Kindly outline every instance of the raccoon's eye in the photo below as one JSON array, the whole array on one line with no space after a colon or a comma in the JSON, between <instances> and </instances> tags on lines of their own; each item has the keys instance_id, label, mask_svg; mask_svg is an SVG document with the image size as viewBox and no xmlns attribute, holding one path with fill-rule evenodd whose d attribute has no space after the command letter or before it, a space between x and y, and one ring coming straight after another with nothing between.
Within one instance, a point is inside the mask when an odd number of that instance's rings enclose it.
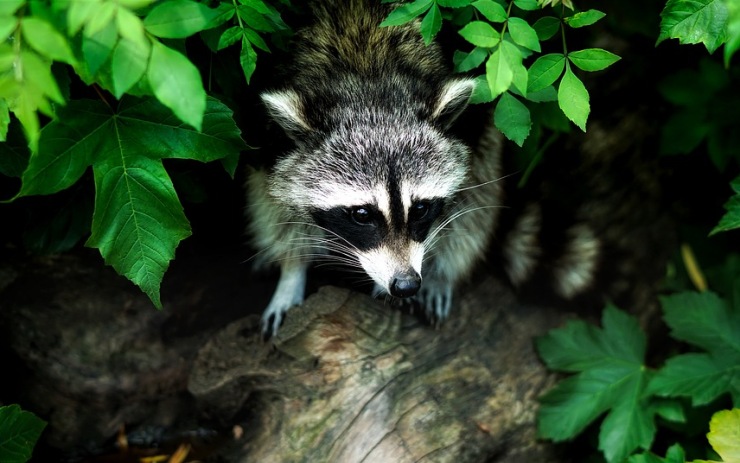
<instances>
[{"instance_id":1,"label":"raccoon's eye","mask_svg":"<svg viewBox=\"0 0 740 463\"><path fill-rule=\"evenodd\" d=\"M365 207L355 207L350 210L350 214L353 220L357 223L361 225L365 225L371 223L373 219L373 215L369 209Z\"/></svg>"},{"instance_id":2,"label":"raccoon's eye","mask_svg":"<svg viewBox=\"0 0 740 463\"><path fill-rule=\"evenodd\" d=\"M409 210L408 215L409 221L417 221L422 219L428 214L429 210L429 203L422 201L416 202L412 204Z\"/></svg>"}]
</instances>

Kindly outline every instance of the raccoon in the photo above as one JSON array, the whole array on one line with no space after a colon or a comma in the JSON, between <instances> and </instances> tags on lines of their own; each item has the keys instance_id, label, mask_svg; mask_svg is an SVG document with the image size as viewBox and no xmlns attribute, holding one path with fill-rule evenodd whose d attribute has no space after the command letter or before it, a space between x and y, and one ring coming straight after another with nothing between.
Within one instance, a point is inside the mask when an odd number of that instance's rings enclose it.
<instances>
[{"instance_id":1,"label":"raccoon","mask_svg":"<svg viewBox=\"0 0 740 463\"><path fill-rule=\"evenodd\" d=\"M580 159L559 152L554 167L537 171L551 173L550 177L531 181L536 187L520 191L508 163L504 163L502 135L493 126L490 115L471 114L468 105L476 80L453 73L440 43L424 44L417 22L391 27L378 27L393 7L378 0L322 0L308 3L313 21L295 35L292 55L283 68L284 82L260 94L268 114L290 141L269 170L254 170L248 179L248 208L253 245L259 249L258 265L278 264L281 272L277 288L263 315L261 328L266 336L276 333L287 311L304 300L307 270L313 262L330 259L360 271L374 281L375 291L420 307L431 322L438 323L449 317L455 289L470 278L477 265L488 259L522 296L545 294L566 302L581 298L591 303L634 293L636 287L649 288L639 269L656 268L649 282L657 280L665 257L666 227L648 230L645 224L659 223L653 187L640 189L630 180L653 170L636 165L628 172L625 163L633 149L622 142L632 140L645 124L627 124L630 118L614 115L622 128L609 137L594 123L593 137L583 140ZM459 130L474 120L484 122L468 131ZM589 154L592 146L604 146Z\"/></svg>"},{"instance_id":2,"label":"raccoon","mask_svg":"<svg viewBox=\"0 0 740 463\"><path fill-rule=\"evenodd\" d=\"M375 293L405 299L422 307L429 320L440 322L449 316L455 286L468 277L489 246L500 203L500 170L501 134L490 126L473 148L453 134L452 127L468 103L476 81L453 73L439 44L425 45L416 22L394 27L379 27L393 6L370 0L327 0L308 3L313 16L313 23L295 34L292 57L283 73L289 78L282 85L260 94L269 115L293 143L269 171L256 170L248 178L248 210L253 244L259 249L258 264L278 263L281 274L274 294L262 317L262 332L267 336L276 333L287 310L304 300L307 269L312 262L328 258L361 270L374 281Z\"/></svg>"}]
</instances>

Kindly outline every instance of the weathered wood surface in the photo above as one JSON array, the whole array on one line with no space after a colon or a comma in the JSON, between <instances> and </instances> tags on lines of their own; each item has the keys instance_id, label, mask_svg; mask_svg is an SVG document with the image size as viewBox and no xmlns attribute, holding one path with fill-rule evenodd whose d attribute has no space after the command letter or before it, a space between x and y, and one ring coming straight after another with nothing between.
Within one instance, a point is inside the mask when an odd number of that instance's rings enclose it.
<instances>
[{"instance_id":1,"label":"weathered wood surface","mask_svg":"<svg viewBox=\"0 0 740 463\"><path fill-rule=\"evenodd\" d=\"M264 344L257 333L259 317L253 316L236 321L211 338L199 352L192 368L188 387L206 415L245 430L244 436L234 441L225 452L228 461L241 462L508 462L561 462L553 447L536 439L535 422L538 395L551 385L554 378L544 370L533 349L533 338L561 322L565 315L554 311L520 306L506 289L490 278L459 299L458 306L448 321L437 331L411 316L364 295L333 287L324 287L301 306L292 310L273 344Z\"/></svg>"}]
</instances>

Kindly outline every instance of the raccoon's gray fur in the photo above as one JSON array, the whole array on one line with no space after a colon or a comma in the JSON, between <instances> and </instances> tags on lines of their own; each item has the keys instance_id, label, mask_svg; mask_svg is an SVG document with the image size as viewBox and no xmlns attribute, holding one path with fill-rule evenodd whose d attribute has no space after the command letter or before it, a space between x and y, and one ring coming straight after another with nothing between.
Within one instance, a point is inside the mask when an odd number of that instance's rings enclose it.
<instances>
[{"instance_id":1,"label":"raccoon's gray fur","mask_svg":"<svg viewBox=\"0 0 740 463\"><path fill-rule=\"evenodd\" d=\"M275 333L287 309L303 301L307 267L313 261L324 259L331 250L334 260L363 269L375 283L377 293L416 298L431 319L440 321L448 317L454 287L468 276L488 246L499 207L499 157L501 140L498 132L489 128L475 152L448 131L467 104L474 86L474 80L453 75L438 45L425 46L420 35L418 22L396 27L377 27L392 8L375 0L331 0L309 3L314 16L314 24L296 33L293 59L287 66L288 81L282 86L260 95L272 119L280 125L293 142L293 148L281 154L271 172L255 171L248 180L250 227L261 263L277 263L282 273L274 295L262 317L263 333Z\"/></svg>"}]
</instances>

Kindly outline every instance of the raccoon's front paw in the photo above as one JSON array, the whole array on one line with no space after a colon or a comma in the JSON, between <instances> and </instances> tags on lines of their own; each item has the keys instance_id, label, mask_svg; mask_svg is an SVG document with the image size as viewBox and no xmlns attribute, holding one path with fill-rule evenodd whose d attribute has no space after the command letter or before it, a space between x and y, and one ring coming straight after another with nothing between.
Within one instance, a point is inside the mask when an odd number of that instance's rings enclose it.
<instances>
[{"instance_id":1,"label":"raccoon's front paw","mask_svg":"<svg viewBox=\"0 0 740 463\"><path fill-rule=\"evenodd\" d=\"M437 327L443 323L449 316L452 302L453 289L451 285L439 284L430 283L423 286L415 298L422 307L429 323Z\"/></svg>"},{"instance_id":2,"label":"raccoon's front paw","mask_svg":"<svg viewBox=\"0 0 740 463\"><path fill-rule=\"evenodd\" d=\"M293 307L302 303L303 299L302 294L299 296L291 293L287 298L284 294L276 293L268 306L263 313L261 320L261 328L263 339L267 340L276 335L285 318L287 312Z\"/></svg>"}]
</instances>

